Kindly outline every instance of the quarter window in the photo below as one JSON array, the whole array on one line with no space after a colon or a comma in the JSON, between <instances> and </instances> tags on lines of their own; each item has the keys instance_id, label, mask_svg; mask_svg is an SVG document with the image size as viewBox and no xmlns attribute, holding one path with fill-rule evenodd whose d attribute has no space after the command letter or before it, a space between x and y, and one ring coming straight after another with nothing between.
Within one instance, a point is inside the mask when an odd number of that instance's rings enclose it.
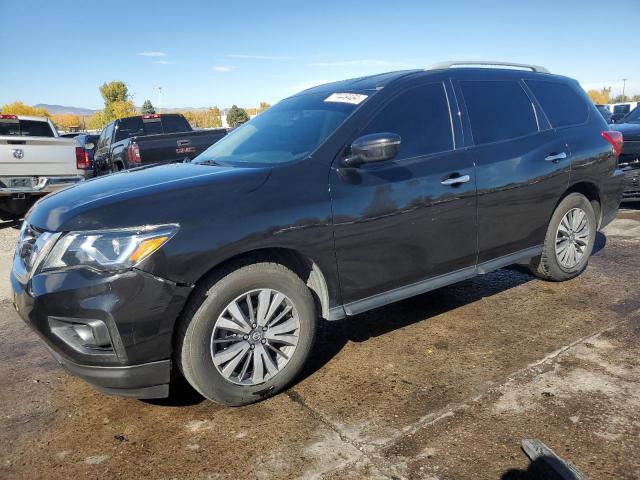
<instances>
[{"instance_id":1,"label":"quarter window","mask_svg":"<svg viewBox=\"0 0 640 480\"><path fill-rule=\"evenodd\" d=\"M538 131L538 127L533 106L528 96L517 81L461 81L460 84L468 112L474 141L476 145L506 140L531 134Z\"/></svg>"},{"instance_id":2,"label":"quarter window","mask_svg":"<svg viewBox=\"0 0 640 480\"><path fill-rule=\"evenodd\" d=\"M583 98L569 84L543 80L526 80L526 84L531 90L537 99L545 113L549 121L553 127L562 127L582 124L587 120L589 108Z\"/></svg>"},{"instance_id":3,"label":"quarter window","mask_svg":"<svg viewBox=\"0 0 640 480\"><path fill-rule=\"evenodd\" d=\"M451 118L444 85L440 83L434 83L413 88L395 97L374 119L368 126L363 134L367 134L387 132L398 134L401 138L401 145L396 159L409 158L453 149L453 139Z\"/></svg>"}]
</instances>

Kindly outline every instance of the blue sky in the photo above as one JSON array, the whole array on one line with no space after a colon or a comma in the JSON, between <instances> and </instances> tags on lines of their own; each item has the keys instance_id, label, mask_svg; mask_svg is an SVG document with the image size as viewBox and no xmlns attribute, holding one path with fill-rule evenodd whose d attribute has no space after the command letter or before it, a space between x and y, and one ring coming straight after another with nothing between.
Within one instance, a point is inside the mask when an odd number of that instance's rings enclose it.
<instances>
[{"instance_id":1,"label":"blue sky","mask_svg":"<svg viewBox=\"0 0 640 480\"><path fill-rule=\"evenodd\" d=\"M500 59L544 65L553 72L575 77L587 88L611 85L619 93L623 78L627 78L627 93L640 93L640 68L635 31L640 23L640 6L636 0L619 0L608 6L594 0L514 1L379 1L353 2L328 0L268 1L144 1L88 0L28 1L0 0L0 56L3 65L0 77L0 105L17 99L31 104L48 103L94 108L103 106L97 87L106 80L125 80L138 105L148 98L158 103L157 86L163 86L162 105L166 107L256 105L261 101L275 102L306 87L325 82L393 70L422 67L446 59ZM614 30L621 25L629 27L634 33Z\"/></svg>"}]
</instances>

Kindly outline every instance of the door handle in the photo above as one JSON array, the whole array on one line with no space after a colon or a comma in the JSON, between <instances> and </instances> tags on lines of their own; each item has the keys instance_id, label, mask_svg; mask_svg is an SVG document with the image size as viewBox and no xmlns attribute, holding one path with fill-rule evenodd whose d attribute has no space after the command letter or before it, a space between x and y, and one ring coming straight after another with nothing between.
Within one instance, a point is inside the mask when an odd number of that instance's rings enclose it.
<instances>
[{"instance_id":1,"label":"door handle","mask_svg":"<svg viewBox=\"0 0 640 480\"><path fill-rule=\"evenodd\" d=\"M545 158L545 161L556 162L567 158L567 154L565 152L561 152L556 154L556 153L551 154Z\"/></svg>"},{"instance_id":2,"label":"door handle","mask_svg":"<svg viewBox=\"0 0 640 480\"><path fill-rule=\"evenodd\" d=\"M445 180L441 181L441 185L451 186L463 183L467 183L471 179L469 175L465 175L461 176L448 178Z\"/></svg>"}]
</instances>

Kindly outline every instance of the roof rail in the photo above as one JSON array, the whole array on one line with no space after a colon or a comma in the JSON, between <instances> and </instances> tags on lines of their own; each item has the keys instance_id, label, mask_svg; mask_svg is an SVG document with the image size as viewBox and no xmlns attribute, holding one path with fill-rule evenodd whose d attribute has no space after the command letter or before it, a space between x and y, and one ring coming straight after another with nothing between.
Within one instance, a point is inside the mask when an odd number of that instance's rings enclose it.
<instances>
[{"instance_id":1,"label":"roof rail","mask_svg":"<svg viewBox=\"0 0 640 480\"><path fill-rule=\"evenodd\" d=\"M429 66L426 70L447 69L456 66L489 66L512 67L527 69L529 69L534 72L545 73L550 73L545 67L535 65L498 61L490 61L466 60L464 61L449 61L436 63Z\"/></svg>"}]
</instances>

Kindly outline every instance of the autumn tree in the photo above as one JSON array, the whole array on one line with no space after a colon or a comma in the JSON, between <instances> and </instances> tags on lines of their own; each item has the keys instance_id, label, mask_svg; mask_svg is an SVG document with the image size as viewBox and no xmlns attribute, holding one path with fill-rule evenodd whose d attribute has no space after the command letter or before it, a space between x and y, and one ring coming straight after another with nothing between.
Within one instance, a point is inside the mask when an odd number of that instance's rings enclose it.
<instances>
[{"instance_id":1,"label":"autumn tree","mask_svg":"<svg viewBox=\"0 0 640 480\"><path fill-rule=\"evenodd\" d=\"M258 113L260 113L266 110L272 106L269 103L265 102L260 102L260 105L258 109Z\"/></svg>"},{"instance_id":2,"label":"autumn tree","mask_svg":"<svg viewBox=\"0 0 640 480\"><path fill-rule=\"evenodd\" d=\"M107 123L108 123L106 119L103 111L97 111L86 121L87 128L91 130L102 130Z\"/></svg>"},{"instance_id":3,"label":"autumn tree","mask_svg":"<svg viewBox=\"0 0 640 480\"><path fill-rule=\"evenodd\" d=\"M49 117L50 113L46 109L41 107L37 108L26 104L20 101L16 101L9 104L3 105L1 110L2 114L25 115L38 116L42 116Z\"/></svg>"},{"instance_id":4,"label":"autumn tree","mask_svg":"<svg viewBox=\"0 0 640 480\"><path fill-rule=\"evenodd\" d=\"M199 128L219 128L222 126L221 117L221 113L218 107L215 106L203 111L185 111L181 112L189 122L192 127Z\"/></svg>"},{"instance_id":5,"label":"autumn tree","mask_svg":"<svg viewBox=\"0 0 640 480\"><path fill-rule=\"evenodd\" d=\"M588 95L595 104L606 104L610 103L610 97L611 87L604 87L599 90L589 90L587 93Z\"/></svg>"},{"instance_id":6,"label":"autumn tree","mask_svg":"<svg viewBox=\"0 0 640 480\"><path fill-rule=\"evenodd\" d=\"M145 100L142 106L141 113L144 115L155 114L156 112L150 100L146 99L148 100Z\"/></svg>"},{"instance_id":7,"label":"autumn tree","mask_svg":"<svg viewBox=\"0 0 640 480\"><path fill-rule=\"evenodd\" d=\"M234 104L227 113L227 122L230 127L236 127L242 124L247 122L249 120L249 116L245 110L241 108Z\"/></svg>"},{"instance_id":8,"label":"autumn tree","mask_svg":"<svg viewBox=\"0 0 640 480\"><path fill-rule=\"evenodd\" d=\"M52 115L51 119L58 129L68 131L74 129L79 129L82 123L78 115L70 114L60 114L56 115Z\"/></svg>"}]
</instances>

